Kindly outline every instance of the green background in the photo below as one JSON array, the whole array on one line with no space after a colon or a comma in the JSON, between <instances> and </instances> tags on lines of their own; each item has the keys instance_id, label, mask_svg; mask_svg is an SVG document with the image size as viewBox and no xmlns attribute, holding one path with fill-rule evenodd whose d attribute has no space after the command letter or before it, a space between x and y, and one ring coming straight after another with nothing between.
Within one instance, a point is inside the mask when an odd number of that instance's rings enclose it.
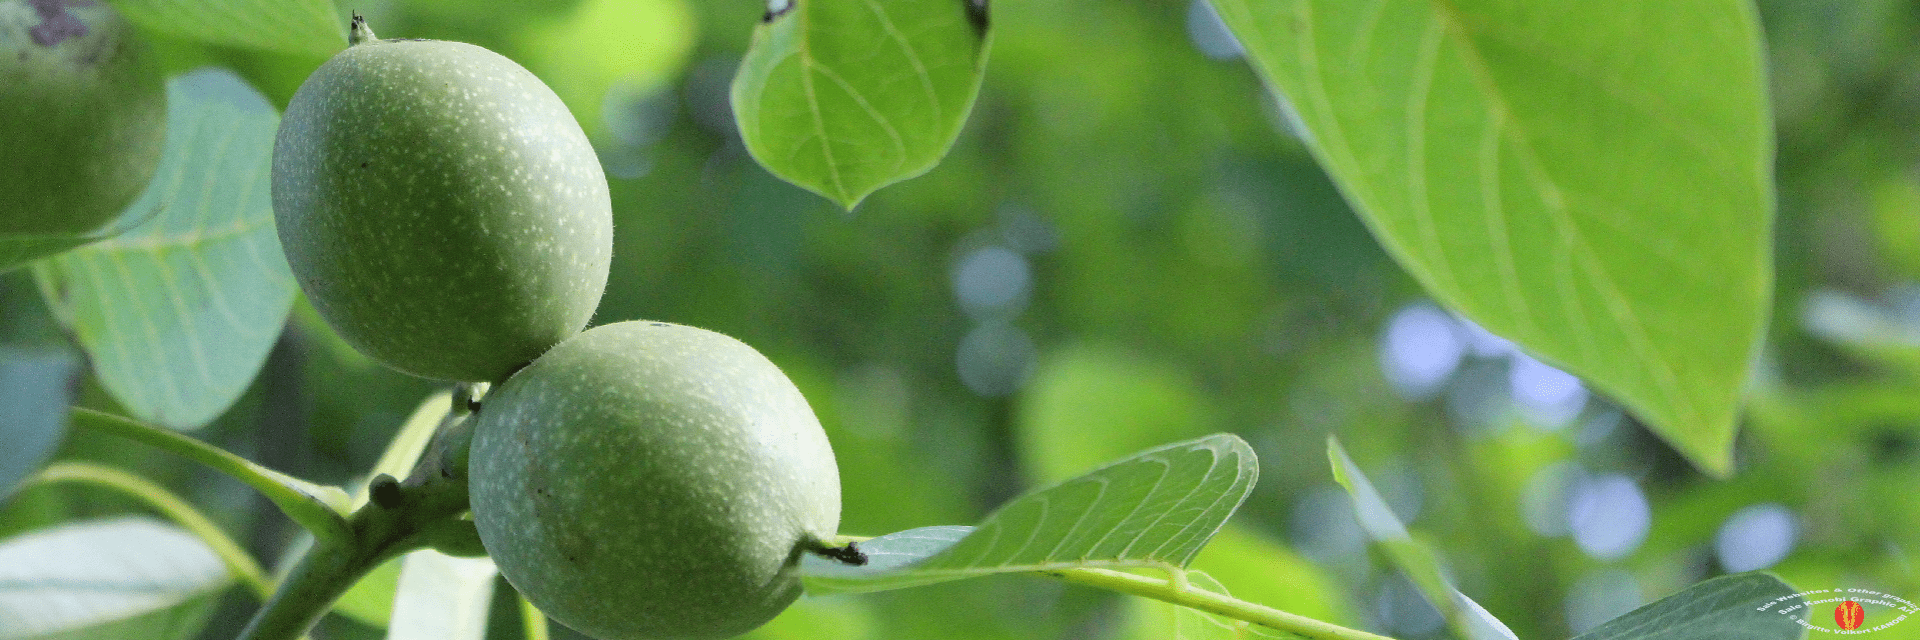
<instances>
[{"instance_id":1,"label":"green background","mask_svg":"<svg viewBox=\"0 0 1920 640\"><path fill-rule=\"evenodd\" d=\"M554 86L594 137L609 175L617 221L613 273L595 323L644 318L703 326L749 342L785 369L812 401L837 450L845 494L844 534L874 535L920 526L971 523L1014 494L1141 448L1223 430L1242 435L1261 457L1260 483L1221 541L1195 561L1238 596L1405 638L1446 637L1444 626L1378 552L1369 552L1325 461L1325 435L1336 434L1415 535L1445 556L1457 586L1526 638L1559 638L1726 570L1714 542L1731 515L1758 504L1783 506L1797 525L1790 554L1768 568L1799 588L1863 587L1903 596L1920 592L1911 559L1920 542L1920 352L1920 24L1920 8L1891 0L1760 2L1777 142L1774 309L1726 481L1712 479L1599 395L1561 425L1513 400L1509 373L1532 365L1500 350L1473 351L1425 394L1394 386L1383 366L1383 341L1396 314L1428 300L1348 208L1247 61L1227 54L1208 13L1182 1L1033 0L998 3L982 91L950 154L926 175L875 192L851 212L767 173L748 154L727 108L730 81L765 7L753 2L594 0L517 5L424 0L338 7L366 14L382 36L467 40L516 59ZM300 299L260 373L230 410L196 434L258 461L319 481L344 482L365 470L433 384L380 368L342 345ZM879 594L805 599L756 638L1142 638L1146 609L1115 596L1026 577L996 577ZM75 431L55 455L138 468L193 499L266 559L278 557L293 527L245 488L149 450ZM1565 490L1582 479L1625 478L1646 500L1651 521L1643 542L1618 557L1588 554L1569 532ZM161 45L175 74L210 63L234 68L278 107L320 61L325 39L270 54L169 40ZM140 510L112 495L64 486L19 493L0 512L0 536L68 519ZM0 336L25 346L63 342L27 271L0 276ZM257 603L237 588L223 596L201 638L230 638ZM381 638L360 619L335 615L322 626L327 638ZM83 404L125 413L91 376L78 393ZM495 601L495 637L513 637L514 612Z\"/></svg>"}]
</instances>

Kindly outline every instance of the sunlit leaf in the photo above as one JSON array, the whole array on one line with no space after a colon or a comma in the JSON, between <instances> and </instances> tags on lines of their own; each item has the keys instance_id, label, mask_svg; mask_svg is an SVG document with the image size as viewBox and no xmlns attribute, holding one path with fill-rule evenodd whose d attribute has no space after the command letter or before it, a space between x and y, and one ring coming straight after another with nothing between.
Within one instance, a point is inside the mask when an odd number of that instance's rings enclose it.
<instances>
[{"instance_id":1,"label":"sunlit leaf","mask_svg":"<svg viewBox=\"0 0 1920 640\"><path fill-rule=\"evenodd\" d=\"M332 0L197 0L189 2L174 0L109 0L134 25L175 37L224 45L292 53L330 55L346 47L346 26Z\"/></svg>"},{"instance_id":2,"label":"sunlit leaf","mask_svg":"<svg viewBox=\"0 0 1920 640\"><path fill-rule=\"evenodd\" d=\"M277 339L293 299L295 285L278 243L269 199L268 168L278 116L265 99L227 70L198 70L169 83L167 143L156 177L134 206L158 207L158 213L127 232L34 265L51 308L75 334L102 385L136 417L174 428L194 429L217 417L246 389Z\"/></svg>"},{"instance_id":3,"label":"sunlit leaf","mask_svg":"<svg viewBox=\"0 0 1920 640\"><path fill-rule=\"evenodd\" d=\"M1434 296L1473 320L1613 395L1703 470L1724 475L1730 470L1735 412L1770 310L1773 138L1755 7L1747 0L1683 0L1671 2L1343 2L1331 0L1212 0L1261 74L1304 123L1313 151L1387 250Z\"/></svg>"},{"instance_id":4,"label":"sunlit leaf","mask_svg":"<svg viewBox=\"0 0 1920 640\"><path fill-rule=\"evenodd\" d=\"M1185 567L1250 493L1259 472L1254 454L1245 442L1230 434L1215 435L1151 449L1064 482L1015 498L974 527L928 527L900 532L858 543L870 561L860 567L808 555L802 563L804 581L810 593L877 591L994 574L1092 567Z\"/></svg>"},{"instance_id":5,"label":"sunlit leaf","mask_svg":"<svg viewBox=\"0 0 1920 640\"><path fill-rule=\"evenodd\" d=\"M989 41L987 0L775 0L764 24L759 26L732 84L732 104L738 127L752 156L775 175L820 194L849 210L877 188L927 172L943 157L956 138L978 94Z\"/></svg>"},{"instance_id":6,"label":"sunlit leaf","mask_svg":"<svg viewBox=\"0 0 1920 640\"><path fill-rule=\"evenodd\" d=\"M489 558L458 558L427 549L407 553L403 562L387 636L387 640L480 640L485 637L489 610L497 569Z\"/></svg>"},{"instance_id":7,"label":"sunlit leaf","mask_svg":"<svg viewBox=\"0 0 1920 640\"><path fill-rule=\"evenodd\" d=\"M1680 592L1634 610L1572 640L1797 640L1804 637L1806 627L1800 623L1801 613L1780 613L1803 600L1792 588L1769 574L1747 573L1719 577L1698 583ZM1764 612L1758 609L1768 604L1774 605Z\"/></svg>"},{"instance_id":8,"label":"sunlit leaf","mask_svg":"<svg viewBox=\"0 0 1920 640\"><path fill-rule=\"evenodd\" d=\"M72 523L0 541L0 639L11 640L177 640L196 636L222 591L234 581L223 563L203 542L183 530L144 517Z\"/></svg>"},{"instance_id":9,"label":"sunlit leaf","mask_svg":"<svg viewBox=\"0 0 1920 640\"><path fill-rule=\"evenodd\" d=\"M1395 564L1442 614L1458 635L1469 640L1517 640L1515 634L1504 624L1452 585L1434 551L1412 537L1370 482L1348 456L1336 439L1329 437L1328 451L1336 481L1346 489L1352 499L1360 523L1369 536L1386 551Z\"/></svg>"}]
</instances>

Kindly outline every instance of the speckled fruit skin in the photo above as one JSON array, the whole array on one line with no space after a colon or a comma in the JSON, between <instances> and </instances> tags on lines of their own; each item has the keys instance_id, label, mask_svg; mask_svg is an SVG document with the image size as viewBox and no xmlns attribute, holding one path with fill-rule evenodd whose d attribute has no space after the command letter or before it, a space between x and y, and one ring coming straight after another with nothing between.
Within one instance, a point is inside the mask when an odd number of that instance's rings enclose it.
<instances>
[{"instance_id":1,"label":"speckled fruit skin","mask_svg":"<svg viewBox=\"0 0 1920 640\"><path fill-rule=\"evenodd\" d=\"M0 0L0 167L0 234L71 235L93 231L114 218L143 191L159 163L166 132L166 99L163 78L142 40L104 3L73 7L56 0Z\"/></svg>"},{"instance_id":2,"label":"speckled fruit skin","mask_svg":"<svg viewBox=\"0 0 1920 640\"><path fill-rule=\"evenodd\" d=\"M292 97L276 139L272 168L272 196L280 238L296 278L319 312L350 345L389 366L424 378L495 382L583 328L597 306L608 276L612 235L610 199L602 167L581 129L554 92L524 68L481 47L447 41L369 40L350 46L315 71Z\"/></svg>"},{"instance_id":3,"label":"speckled fruit skin","mask_svg":"<svg viewBox=\"0 0 1920 640\"><path fill-rule=\"evenodd\" d=\"M824 432L802 395L778 368L751 347L721 334L676 324L625 322L593 328L557 346L487 396L478 416L470 464L472 508L482 542L507 580L552 618L600 640L727 638L751 630L777 615L801 593L796 571L802 542L832 539L841 510L837 469Z\"/></svg>"}]
</instances>

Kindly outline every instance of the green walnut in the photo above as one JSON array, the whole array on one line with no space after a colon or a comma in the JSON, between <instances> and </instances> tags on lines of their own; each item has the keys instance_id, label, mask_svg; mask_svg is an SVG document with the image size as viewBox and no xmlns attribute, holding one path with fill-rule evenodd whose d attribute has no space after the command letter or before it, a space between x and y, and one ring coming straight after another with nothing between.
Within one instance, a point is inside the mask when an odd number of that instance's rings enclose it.
<instances>
[{"instance_id":1,"label":"green walnut","mask_svg":"<svg viewBox=\"0 0 1920 640\"><path fill-rule=\"evenodd\" d=\"M599 303L609 271L612 228L610 198L602 168L586 136L561 101L544 83L516 63L478 46L446 41L376 39L356 17L351 45L316 70L291 98L275 142L270 186L279 236L295 277L321 315L350 345L390 367L425 378L496 382L583 328Z\"/></svg>"},{"instance_id":2,"label":"green walnut","mask_svg":"<svg viewBox=\"0 0 1920 640\"><path fill-rule=\"evenodd\" d=\"M799 595L798 558L836 535L840 511L838 475L830 445L808 404L789 379L757 351L737 340L706 330L664 323L625 322L595 327L562 343L488 394L478 415L469 465L472 512L482 542L507 580L551 618L601 640L726 638L749 631L775 616Z\"/></svg>"},{"instance_id":3,"label":"green walnut","mask_svg":"<svg viewBox=\"0 0 1920 640\"><path fill-rule=\"evenodd\" d=\"M0 0L0 165L0 234L71 236L91 232L119 215L144 189L158 166L165 137L166 97L162 75L144 43L130 27L104 3L55 0Z\"/></svg>"}]
</instances>

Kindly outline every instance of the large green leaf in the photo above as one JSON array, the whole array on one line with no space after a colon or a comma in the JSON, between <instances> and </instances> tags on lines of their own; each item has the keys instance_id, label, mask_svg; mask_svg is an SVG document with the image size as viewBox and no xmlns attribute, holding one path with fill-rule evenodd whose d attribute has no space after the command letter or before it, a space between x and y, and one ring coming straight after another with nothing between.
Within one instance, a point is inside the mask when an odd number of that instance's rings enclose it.
<instances>
[{"instance_id":1,"label":"large green leaf","mask_svg":"<svg viewBox=\"0 0 1920 640\"><path fill-rule=\"evenodd\" d=\"M156 177L133 207L158 206L158 213L125 233L34 265L50 307L75 334L102 385L127 409L140 418L175 428L197 428L220 414L247 388L280 333L296 288L277 239L269 197L269 164L278 116L264 98L227 70L200 70L175 79L169 85L167 144Z\"/></svg>"},{"instance_id":2,"label":"large green leaf","mask_svg":"<svg viewBox=\"0 0 1920 640\"><path fill-rule=\"evenodd\" d=\"M489 558L457 558L427 548L409 553L404 558L386 640L481 640L485 635L497 569Z\"/></svg>"},{"instance_id":3,"label":"large green leaf","mask_svg":"<svg viewBox=\"0 0 1920 640\"><path fill-rule=\"evenodd\" d=\"M986 0L773 0L766 21L757 28L731 87L732 106L741 133L752 156L775 175L820 194L850 210L877 188L927 172L942 158L956 138L978 94L989 41Z\"/></svg>"},{"instance_id":4,"label":"large green leaf","mask_svg":"<svg viewBox=\"0 0 1920 640\"><path fill-rule=\"evenodd\" d=\"M1773 142L1757 19L1748 0L1502 2L1492 1L1211 0L1271 87L1298 112L1314 152L1387 250L1440 301L1616 397L1701 468L1724 475L1730 468L1734 415L1770 310Z\"/></svg>"},{"instance_id":5,"label":"large green leaf","mask_svg":"<svg viewBox=\"0 0 1920 640\"><path fill-rule=\"evenodd\" d=\"M1516 640L1516 636L1508 627L1480 605L1454 587L1446 573L1437 554L1428 546L1414 538L1335 438L1329 435L1328 454L1336 481L1347 490L1362 528L1446 619L1458 636L1470 640Z\"/></svg>"},{"instance_id":6,"label":"large green leaf","mask_svg":"<svg viewBox=\"0 0 1920 640\"><path fill-rule=\"evenodd\" d=\"M1805 636L1798 614L1783 615L1779 612L1791 607L1782 602L1802 600L1792 588L1769 574L1748 573L1720 577L1698 583L1678 593L1642 607L1605 623L1573 640L1797 640ZM1775 606L1765 612L1759 608L1770 604Z\"/></svg>"},{"instance_id":7,"label":"large green leaf","mask_svg":"<svg viewBox=\"0 0 1920 640\"><path fill-rule=\"evenodd\" d=\"M0 542L0 640L170 640L195 637L232 577L220 559L199 539L176 527L143 517L72 523L57 528L33 532Z\"/></svg>"},{"instance_id":8,"label":"large green leaf","mask_svg":"<svg viewBox=\"0 0 1920 640\"><path fill-rule=\"evenodd\" d=\"M223 45L301 54L330 55L346 47L346 26L332 0L109 0L131 22L141 27L172 36Z\"/></svg>"},{"instance_id":9,"label":"large green leaf","mask_svg":"<svg viewBox=\"0 0 1920 640\"><path fill-rule=\"evenodd\" d=\"M856 566L811 556L802 561L803 578L810 594L877 591L994 574L1096 567L1185 567L1247 497L1258 476L1256 456L1245 442L1231 434L1217 434L1147 450L1070 480L1022 496L1004 505L975 527L943 526L907 530L859 543L869 562Z\"/></svg>"}]
</instances>

